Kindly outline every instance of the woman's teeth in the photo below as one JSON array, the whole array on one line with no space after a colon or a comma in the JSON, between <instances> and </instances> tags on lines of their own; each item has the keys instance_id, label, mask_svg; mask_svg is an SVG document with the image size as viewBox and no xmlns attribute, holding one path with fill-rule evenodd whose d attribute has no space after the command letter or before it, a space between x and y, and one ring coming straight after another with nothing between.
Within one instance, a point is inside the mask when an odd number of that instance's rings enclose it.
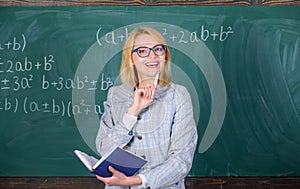
<instances>
[{"instance_id":1,"label":"woman's teeth","mask_svg":"<svg viewBox=\"0 0 300 189\"><path fill-rule=\"evenodd\" d=\"M147 63L146 66L153 67L153 66L157 66L159 64L156 62L152 63Z\"/></svg>"}]
</instances>

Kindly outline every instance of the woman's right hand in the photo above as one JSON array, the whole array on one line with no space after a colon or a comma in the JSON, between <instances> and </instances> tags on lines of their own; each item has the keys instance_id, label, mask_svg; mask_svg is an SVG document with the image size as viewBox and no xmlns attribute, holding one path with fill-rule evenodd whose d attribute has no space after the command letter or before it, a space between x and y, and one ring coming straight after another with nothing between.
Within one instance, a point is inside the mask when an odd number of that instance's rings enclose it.
<instances>
[{"instance_id":1,"label":"woman's right hand","mask_svg":"<svg viewBox=\"0 0 300 189\"><path fill-rule=\"evenodd\" d=\"M141 88L136 89L134 93L134 98L133 102L129 108L127 113L134 116L138 116L138 114L152 102L154 98L156 91L156 89L153 84L149 84L147 87Z\"/></svg>"}]
</instances>

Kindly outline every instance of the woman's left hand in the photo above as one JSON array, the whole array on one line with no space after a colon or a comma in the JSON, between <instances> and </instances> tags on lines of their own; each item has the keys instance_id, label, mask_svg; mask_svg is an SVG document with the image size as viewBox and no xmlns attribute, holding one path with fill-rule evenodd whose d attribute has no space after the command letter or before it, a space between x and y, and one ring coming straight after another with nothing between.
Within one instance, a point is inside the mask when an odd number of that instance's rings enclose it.
<instances>
[{"instance_id":1,"label":"woman's left hand","mask_svg":"<svg viewBox=\"0 0 300 189\"><path fill-rule=\"evenodd\" d=\"M126 175L114 169L113 167L109 166L109 170L113 175L110 177L102 177L98 175L96 175L96 178L104 183L105 185L110 186L126 186L141 185L142 183L142 181L140 177L138 176L127 177Z\"/></svg>"}]
</instances>

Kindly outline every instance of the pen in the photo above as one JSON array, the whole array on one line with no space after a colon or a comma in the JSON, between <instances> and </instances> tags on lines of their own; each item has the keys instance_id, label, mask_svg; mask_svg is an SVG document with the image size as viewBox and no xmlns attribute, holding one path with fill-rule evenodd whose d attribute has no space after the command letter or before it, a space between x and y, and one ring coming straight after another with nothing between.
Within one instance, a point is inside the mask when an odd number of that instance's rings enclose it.
<instances>
[{"instance_id":1,"label":"pen","mask_svg":"<svg viewBox=\"0 0 300 189\"><path fill-rule=\"evenodd\" d=\"M154 83L155 90L157 87L158 81L160 73L159 71L158 71L155 76ZM152 99L154 96L154 90L152 90Z\"/></svg>"}]
</instances>

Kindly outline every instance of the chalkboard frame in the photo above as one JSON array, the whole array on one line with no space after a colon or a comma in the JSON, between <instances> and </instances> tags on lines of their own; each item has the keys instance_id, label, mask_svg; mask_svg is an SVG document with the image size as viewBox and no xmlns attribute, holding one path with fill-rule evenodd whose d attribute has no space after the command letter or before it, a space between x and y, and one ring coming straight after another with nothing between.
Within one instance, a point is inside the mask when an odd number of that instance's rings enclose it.
<instances>
[{"instance_id":1,"label":"chalkboard frame","mask_svg":"<svg viewBox=\"0 0 300 189\"><path fill-rule=\"evenodd\" d=\"M300 181L299 177L227 177L221 176L223 177L186 177L185 183L186 189L218 189L222 188L231 189L253 189L251 188L260 189L292 189L300 187ZM104 184L100 182L93 177L0 177L0 188L20 189L35 188L52 188L63 189L67 188L78 189L86 188L93 189L104 189Z\"/></svg>"},{"instance_id":2,"label":"chalkboard frame","mask_svg":"<svg viewBox=\"0 0 300 189\"><path fill-rule=\"evenodd\" d=\"M144 0L146 1L141 0L137 1L133 0L129 0L125 1L121 0L114 0L110 1L102 0L81 0L77 1L65 0L32 0L28 1L18 0L0 0L0 6L161 6L178 5L191 6L195 5L200 6L232 6L234 5L245 6L295 6L300 5L300 2L297 0L278 0L280 1L274 0L237 0L239 1L233 0L204 0L206 1L198 0L188 1L182 0L178 0L174 1L170 0Z\"/></svg>"}]
</instances>

